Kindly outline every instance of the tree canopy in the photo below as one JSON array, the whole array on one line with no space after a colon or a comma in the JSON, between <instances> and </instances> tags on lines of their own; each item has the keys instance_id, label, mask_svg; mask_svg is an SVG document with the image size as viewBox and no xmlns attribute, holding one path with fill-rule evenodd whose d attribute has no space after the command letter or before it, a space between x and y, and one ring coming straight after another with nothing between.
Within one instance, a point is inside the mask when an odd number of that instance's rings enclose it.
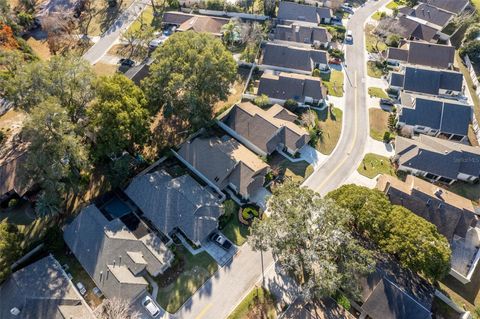
<instances>
[{"instance_id":1,"label":"tree canopy","mask_svg":"<svg viewBox=\"0 0 480 319\"><path fill-rule=\"evenodd\" d=\"M302 289L305 299L310 300L330 295L340 289L356 297L358 285L357 278L361 275L373 270L374 263L371 252L362 247L349 231L352 215L329 199L322 199L320 195L295 183L288 182L275 189L268 203L268 208L271 214L269 219L261 221L255 221L251 230L252 247L264 250L270 248L281 266L296 278Z\"/></svg>"},{"instance_id":2,"label":"tree canopy","mask_svg":"<svg viewBox=\"0 0 480 319\"><path fill-rule=\"evenodd\" d=\"M117 74L110 77L102 77L98 79L96 88L97 94L97 99L88 110L89 126L94 135L95 145L95 153L99 158L104 157L119 153L125 150L134 153L137 145L142 145L148 139L149 125L149 113L146 107L146 99L141 89L130 80L123 75Z\"/></svg>"},{"instance_id":3,"label":"tree canopy","mask_svg":"<svg viewBox=\"0 0 480 319\"><path fill-rule=\"evenodd\" d=\"M374 243L383 251L391 254L397 258L401 265L424 275L432 280L437 280L449 273L451 252L447 239L441 235L433 224L402 207L391 205L386 195L378 190L374 190L352 184L343 186L329 193L326 197L334 200L340 206L350 211L352 215L352 227L358 234Z\"/></svg>"},{"instance_id":4,"label":"tree canopy","mask_svg":"<svg viewBox=\"0 0 480 319\"><path fill-rule=\"evenodd\" d=\"M66 111L55 98L49 98L32 109L22 131L23 138L29 145L26 163L21 172L25 183L33 181L39 185L41 190L36 207L38 215L47 215L59 213L66 189L76 189L81 171L87 167L88 151L77 132L77 128L72 122Z\"/></svg>"},{"instance_id":5,"label":"tree canopy","mask_svg":"<svg viewBox=\"0 0 480 319\"><path fill-rule=\"evenodd\" d=\"M16 226L7 222L5 218L0 224L0 283L2 283L11 272L11 266L21 255L21 246L22 234L18 232L18 230Z\"/></svg>"},{"instance_id":6,"label":"tree canopy","mask_svg":"<svg viewBox=\"0 0 480 319\"><path fill-rule=\"evenodd\" d=\"M214 104L220 100L225 100L228 95L230 86L235 80L237 67L232 55L225 47L220 40L206 33L198 33L191 31L174 33L164 44L155 50L153 57L155 61L150 67L150 76L143 82L151 108L155 112L161 109L166 116L175 116L185 121L195 129L200 127L212 118Z\"/></svg>"},{"instance_id":7,"label":"tree canopy","mask_svg":"<svg viewBox=\"0 0 480 319\"><path fill-rule=\"evenodd\" d=\"M13 71L2 77L0 84L3 85L6 98L14 103L16 107L29 111L43 101L50 97L56 97L62 107L66 108L71 119L75 122L79 120L85 113L86 106L93 98L93 85L95 76L89 64L80 57L68 56L54 56L48 62L40 61L36 61L29 63L18 63ZM11 63L7 60L3 59L0 64L6 64Z\"/></svg>"}]
</instances>

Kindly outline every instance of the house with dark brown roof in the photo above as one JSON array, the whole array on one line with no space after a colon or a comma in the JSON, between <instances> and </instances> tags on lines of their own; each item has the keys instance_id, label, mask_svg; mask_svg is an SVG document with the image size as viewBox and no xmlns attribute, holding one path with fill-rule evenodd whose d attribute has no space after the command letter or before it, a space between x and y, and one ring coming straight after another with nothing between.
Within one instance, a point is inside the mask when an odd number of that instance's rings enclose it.
<instances>
[{"instance_id":1,"label":"house with dark brown roof","mask_svg":"<svg viewBox=\"0 0 480 319\"><path fill-rule=\"evenodd\" d=\"M328 49L330 45L331 37L327 30L324 28L316 26L309 26L296 23L288 25L278 25L275 27L274 38L274 42L279 43L287 42L291 45L295 45L311 47Z\"/></svg>"},{"instance_id":2,"label":"house with dark brown roof","mask_svg":"<svg viewBox=\"0 0 480 319\"><path fill-rule=\"evenodd\" d=\"M324 104L324 91L327 91L322 85L321 78L308 75L281 72L277 75L265 72L260 78L257 95L264 95L268 96L271 102L274 103L284 104L285 101L291 99L303 105L307 104L316 106Z\"/></svg>"},{"instance_id":3,"label":"house with dark brown roof","mask_svg":"<svg viewBox=\"0 0 480 319\"><path fill-rule=\"evenodd\" d=\"M189 14L181 12L165 12L163 18L162 23L165 25L172 25L177 26L176 31L182 32L191 30L197 32L204 32L212 34L219 37L222 36L222 27L230 21L230 20L226 18L206 16L202 15Z\"/></svg>"},{"instance_id":4,"label":"house with dark brown roof","mask_svg":"<svg viewBox=\"0 0 480 319\"><path fill-rule=\"evenodd\" d=\"M403 64L404 65L413 65L424 66L441 69L452 69L454 63L455 47L446 45L434 44L414 41L411 41L407 44L407 48L389 48L387 52L387 60L390 64L397 65Z\"/></svg>"},{"instance_id":5,"label":"house with dark brown roof","mask_svg":"<svg viewBox=\"0 0 480 319\"><path fill-rule=\"evenodd\" d=\"M229 133L256 153L262 156L270 155L277 150L284 151L293 155L309 142L310 137L307 131L293 122L298 119L296 115L277 104L271 107L266 111L249 102L243 102L235 105L225 117L221 120L222 128L226 128Z\"/></svg>"},{"instance_id":6,"label":"house with dark brown roof","mask_svg":"<svg viewBox=\"0 0 480 319\"><path fill-rule=\"evenodd\" d=\"M476 227L478 219L471 201L447 190L417 177L410 175L409 174L404 182L390 175L382 175L378 178L376 187L387 195L389 199L393 204L402 206L435 225L440 233L446 237L452 247L451 274L463 283L470 282L472 274L479 260L475 258L478 253L476 247L480 241L479 233L480 229Z\"/></svg>"},{"instance_id":7,"label":"house with dark brown roof","mask_svg":"<svg viewBox=\"0 0 480 319\"><path fill-rule=\"evenodd\" d=\"M428 180L441 182L447 184L451 184L458 180L473 183L480 179L480 148L467 145L421 134L417 138L413 139L397 136L395 140L395 155L394 160L398 166L398 170L428 179Z\"/></svg>"},{"instance_id":8,"label":"house with dark brown roof","mask_svg":"<svg viewBox=\"0 0 480 319\"><path fill-rule=\"evenodd\" d=\"M31 188L26 182L22 180L21 175L22 167L26 161L27 156L25 152L21 152L5 160L4 162L0 164L0 204L8 202L12 198L16 196L21 197L25 195Z\"/></svg>"},{"instance_id":9,"label":"house with dark brown roof","mask_svg":"<svg viewBox=\"0 0 480 319\"><path fill-rule=\"evenodd\" d=\"M182 144L178 152L179 159L197 174L200 178L204 179L222 191L232 191L246 200L263 188L265 176L269 170L269 166L254 153L230 136L225 135L222 137L209 137L199 136L189 140Z\"/></svg>"}]
</instances>

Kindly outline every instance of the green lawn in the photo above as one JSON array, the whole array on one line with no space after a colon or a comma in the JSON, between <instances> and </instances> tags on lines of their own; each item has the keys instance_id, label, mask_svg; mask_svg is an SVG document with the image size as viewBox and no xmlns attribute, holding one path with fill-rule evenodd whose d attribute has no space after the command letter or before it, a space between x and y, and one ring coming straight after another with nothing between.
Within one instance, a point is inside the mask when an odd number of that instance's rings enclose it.
<instances>
[{"instance_id":1,"label":"green lawn","mask_svg":"<svg viewBox=\"0 0 480 319\"><path fill-rule=\"evenodd\" d=\"M21 245L23 249L28 249L31 244L37 242L41 240L46 230L51 224L51 219L46 217L42 218L35 218L34 210L29 203L23 203L18 206L12 209L0 209L0 221L3 221L5 219L10 223L15 224L19 230L24 236L23 241Z\"/></svg>"},{"instance_id":2,"label":"green lawn","mask_svg":"<svg viewBox=\"0 0 480 319\"><path fill-rule=\"evenodd\" d=\"M252 318L273 319L277 318L274 302L274 299L270 292L264 288L260 287L255 287L242 301L226 319L248 319Z\"/></svg>"},{"instance_id":3,"label":"green lawn","mask_svg":"<svg viewBox=\"0 0 480 319\"><path fill-rule=\"evenodd\" d=\"M384 99L388 98L388 97L387 93L383 89L376 87L369 87L368 89L368 93L371 97L386 98Z\"/></svg>"},{"instance_id":4,"label":"green lawn","mask_svg":"<svg viewBox=\"0 0 480 319\"><path fill-rule=\"evenodd\" d=\"M131 31L135 31L139 29L143 21L144 24L151 25L154 19L153 10L154 9L150 6L146 6L148 7L145 9L140 17L132 23L128 30Z\"/></svg>"},{"instance_id":5,"label":"green lawn","mask_svg":"<svg viewBox=\"0 0 480 319\"><path fill-rule=\"evenodd\" d=\"M477 13L480 13L480 0L471 0L472 5L473 4L477 11Z\"/></svg>"},{"instance_id":6,"label":"green lawn","mask_svg":"<svg viewBox=\"0 0 480 319\"><path fill-rule=\"evenodd\" d=\"M337 144L341 134L342 124L342 118L343 114L341 110L334 107L332 111L333 114L328 114L328 107L322 111L317 111L319 122L319 126L322 132L322 133L316 146L315 146L317 150L323 154L327 155L331 153Z\"/></svg>"},{"instance_id":7,"label":"green lawn","mask_svg":"<svg viewBox=\"0 0 480 319\"><path fill-rule=\"evenodd\" d=\"M380 66L378 62L372 61L368 61L367 64L367 72L368 76L376 78L381 78L384 73L383 69Z\"/></svg>"},{"instance_id":8,"label":"green lawn","mask_svg":"<svg viewBox=\"0 0 480 319\"><path fill-rule=\"evenodd\" d=\"M391 10L398 9L399 5L396 1L391 1L393 2L388 3L386 7L386 8L391 9Z\"/></svg>"},{"instance_id":9,"label":"green lawn","mask_svg":"<svg viewBox=\"0 0 480 319\"><path fill-rule=\"evenodd\" d=\"M327 87L328 93L329 95L338 97L342 97L343 95L343 90L344 76L343 72L335 70L332 70L330 74L328 75L322 76L322 83Z\"/></svg>"},{"instance_id":10,"label":"green lawn","mask_svg":"<svg viewBox=\"0 0 480 319\"><path fill-rule=\"evenodd\" d=\"M375 108L371 108L369 111L370 133L370 136L374 139L379 141L383 141L384 133L389 130L388 127L388 122L389 112L383 111L385 110Z\"/></svg>"},{"instance_id":11,"label":"green lawn","mask_svg":"<svg viewBox=\"0 0 480 319\"><path fill-rule=\"evenodd\" d=\"M217 271L218 265L208 253L204 252L194 255L190 254L182 245L177 245L174 249L176 260L175 264L163 274L153 279L159 284L159 292L157 297L157 301L163 309L171 313L175 313L187 299L191 297L203 284L207 280Z\"/></svg>"},{"instance_id":12,"label":"green lawn","mask_svg":"<svg viewBox=\"0 0 480 319\"><path fill-rule=\"evenodd\" d=\"M243 245L246 241L249 234L249 227L239 222L238 215L234 215L226 225L221 231L228 239L236 245L239 246Z\"/></svg>"},{"instance_id":13,"label":"green lawn","mask_svg":"<svg viewBox=\"0 0 480 319\"><path fill-rule=\"evenodd\" d=\"M365 156L357 170L360 174L367 177L371 179L375 178L378 174L386 174L390 175L395 176L395 170L390 162L389 158L368 152Z\"/></svg>"},{"instance_id":14,"label":"green lawn","mask_svg":"<svg viewBox=\"0 0 480 319\"><path fill-rule=\"evenodd\" d=\"M380 19L381 21L383 11L382 13L382 11L378 11L376 12L372 15L372 19L375 20L379 21Z\"/></svg>"},{"instance_id":15,"label":"green lawn","mask_svg":"<svg viewBox=\"0 0 480 319\"><path fill-rule=\"evenodd\" d=\"M475 92L475 90L473 82L469 72L467 68L463 63L461 58L458 53L458 51L456 51L455 56L455 66L459 68L459 69L462 73L463 74L469 88L470 92ZM476 116L477 120L480 120L480 101L479 97L475 94L472 94L472 98L474 103L474 112ZM480 0L475 0L477 1L473 1L477 8L478 11L480 7Z\"/></svg>"}]
</instances>

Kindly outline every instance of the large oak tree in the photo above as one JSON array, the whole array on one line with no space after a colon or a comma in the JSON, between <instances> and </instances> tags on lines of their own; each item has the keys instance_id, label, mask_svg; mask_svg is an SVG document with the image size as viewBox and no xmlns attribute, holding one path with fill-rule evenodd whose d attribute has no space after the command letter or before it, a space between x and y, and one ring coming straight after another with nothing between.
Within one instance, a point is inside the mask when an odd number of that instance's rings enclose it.
<instances>
[{"instance_id":1,"label":"large oak tree","mask_svg":"<svg viewBox=\"0 0 480 319\"><path fill-rule=\"evenodd\" d=\"M191 31L174 33L163 45L156 49L153 55L155 61L150 68L150 75L143 83L153 112L160 110L167 116L172 115L183 120L195 129L201 127L213 117L213 105L220 100L225 100L229 93L230 86L235 80L237 67L232 55L225 47L219 39L205 33L198 33Z\"/></svg>"}]
</instances>

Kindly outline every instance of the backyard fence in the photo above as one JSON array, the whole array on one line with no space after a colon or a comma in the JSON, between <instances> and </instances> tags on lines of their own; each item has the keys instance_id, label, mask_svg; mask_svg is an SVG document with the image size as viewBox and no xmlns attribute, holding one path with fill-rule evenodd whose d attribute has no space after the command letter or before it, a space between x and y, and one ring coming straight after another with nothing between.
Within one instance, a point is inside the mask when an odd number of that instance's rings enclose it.
<instances>
[{"instance_id":1,"label":"backyard fence","mask_svg":"<svg viewBox=\"0 0 480 319\"><path fill-rule=\"evenodd\" d=\"M473 83L475 86L475 92L470 92L471 94L475 94L480 100L480 83L478 79L472 64L468 56L466 55L464 59L464 61L469 71L471 79L472 79ZM478 122L474 113L473 112L472 119L472 126L478 141L480 142L480 127Z\"/></svg>"}]
</instances>

